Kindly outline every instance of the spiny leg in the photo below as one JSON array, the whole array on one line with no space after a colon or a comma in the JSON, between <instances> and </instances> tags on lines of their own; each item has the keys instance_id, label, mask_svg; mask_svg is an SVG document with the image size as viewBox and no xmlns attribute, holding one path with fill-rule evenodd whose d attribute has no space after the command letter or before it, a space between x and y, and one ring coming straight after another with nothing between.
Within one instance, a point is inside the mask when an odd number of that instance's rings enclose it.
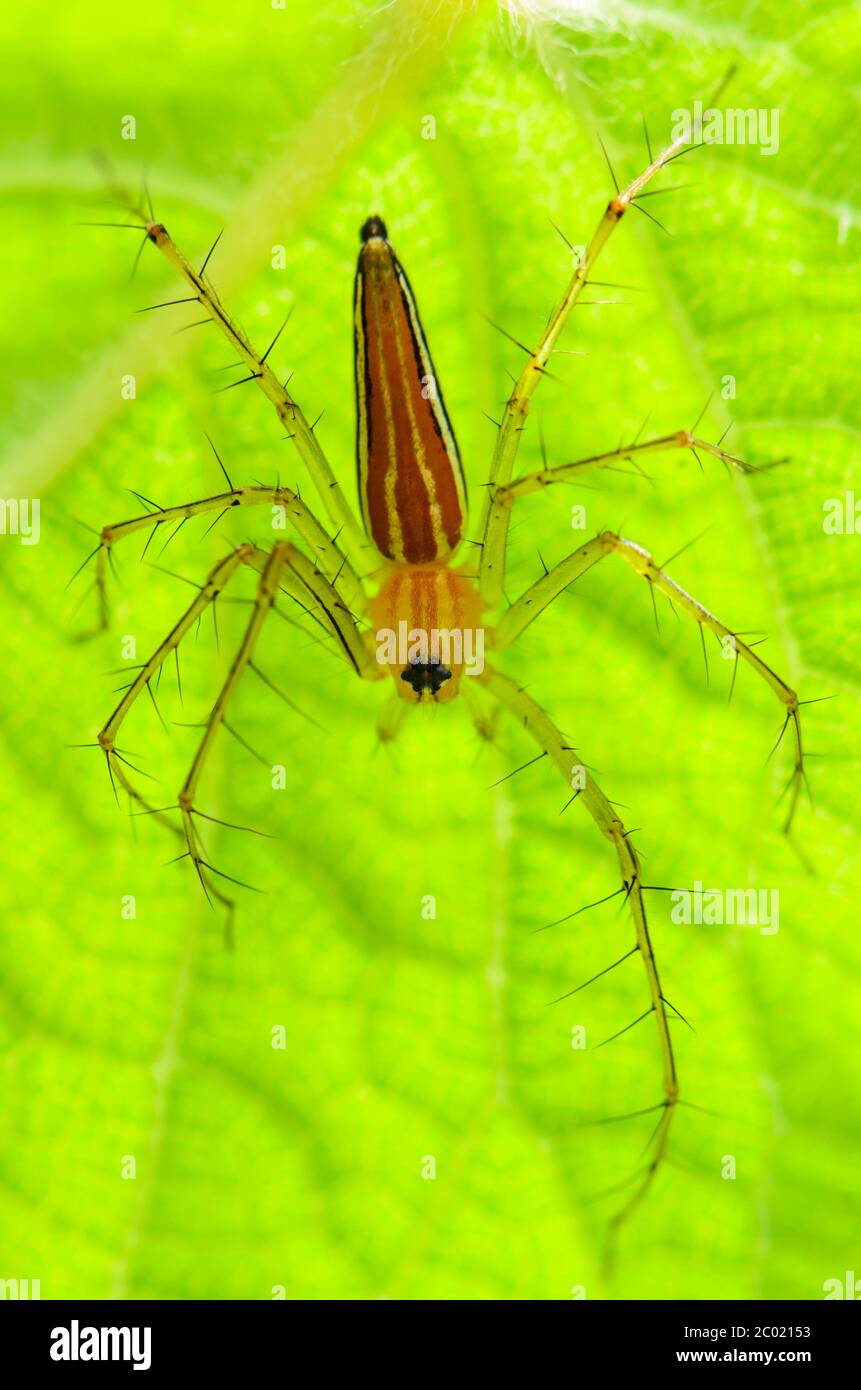
<instances>
[{"instance_id":1,"label":"spiny leg","mask_svg":"<svg viewBox=\"0 0 861 1390\"><path fill-rule=\"evenodd\" d=\"M410 707L397 693L392 692L382 707L378 718L376 732L380 744L387 744L393 742L399 735Z\"/></svg>"},{"instance_id":2,"label":"spiny leg","mask_svg":"<svg viewBox=\"0 0 861 1390\"><path fill-rule=\"evenodd\" d=\"M636 945L644 966L651 1006L642 1019L654 1012L657 1027L662 1064L663 1099L656 1108L662 1111L654 1136L654 1153L632 1194L611 1222L611 1235L615 1233L647 1193L666 1152L674 1109L679 1099L679 1086L666 1006L648 927L640 863L635 849L617 813L589 772L583 786L576 794L583 803L599 829L616 851L624 893L629 903L634 925ZM545 755L549 755L570 789L574 751L543 709L511 679L488 666L477 678L531 736Z\"/></svg>"},{"instance_id":3,"label":"spiny leg","mask_svg":"<svg viewBox=\"0 0 861 1390\"><path fill-rule=\"evenodd\" d=\"M286 571L281 575L281 586L333 637L355 673L363 679L374 680L382 679L385 670L376 662L373 652L363 636L356 619L331 582L302 552L288 542L279 542L285 554ZM246 562L262 574L268 561L269 552L256 546L250 546L250 554Z\"/></svg>"},{"instance_id":4,"label":"spiny leg","mask_svg":"<svg viewBox=\"0 0 861 1390\"><path fill-rule=\"evenodd\" d=\"M134 800L141 802L142 798L123 770L124 756L116 751L116 742L119 731L130 710L171 653L176 650L182 640L210 604L214 602L242 564L248 562L254 550L253 546L246 544L236 548L213 567L192 603L188 607L166 637L143 665L98 735L98 743L105 752L109 770Z\"/></svg>"},{"instance_id":5,"label":"spiny leg","mask_svg":"<svg viewBox=\"0 0 861 1390\"><path fill-rule=\"evenodd\" d=\"M98 743L105 752L112 771L131 796L140 801L140 795L129 782L117 760L116 741L119 730L130 710L169 655L174 651L205 610L218 596L241 565L248 565L263 574L268 564L271 553L250 543L243 543L215 565L196 596L167 636L143 665L98 735ZM335 589L304 555L287 542L278 542L276 547L282 557L278 587L290 595L334 637L356 672L369 679L378 679L382 674L355 621L340 599Z\"/></svg>"},{"instance_id":6,"label":"spiny leg","mask_svg":"<svg viewBox=\"0 0 861 1390\"><path fill-rule=\"evenodd\" d=\"M467 706L472 724L479 739L484 743L494 744L496 738L498 707L492 707L490 714L479 700L471 692L469 681L464 681L461 686L461 695Z\"/></svg>"},{"instance_id":7,"label":"spiny leg","mask_svg":"<svg viewBox=\"0 0 861 1390\"><path fill-rule=\"evenodd\" d=\"M229 879L202 857L193 818L199 814L194 805L199 779L219 728L224 724L228 705L245 670L251 663L257 639L279 591L286 586L293 596L304 594L305 605L313 605L308 611L321 613L323 623L341 643L344 652L357 674L369 679L378 679L381 674L353 619L344 608L334 588L300 551L287 542L277 542L271 553L250 545L242 561L260 572L257 593L247 627L222 688L206 721L203 735L178 798L188 853L206 895L216 895L216 888L207 877L207 872Z\"/></svg>"},{"instance_id":8,"label":"spiny leg","mask_svg":"<svg viewBox=\"0 0 861 1390\"><path fill-rule=\"evenodd\" d=\"M186 851L208 899L217 891L207 876L207 872L236 883L203 858L194 820L199 813L194 804L199 778L220 727L225 721L225 715L231 698L246 668L250 663L260 632L273 605L280 586L280 578L288 557L289 546L284 542L277 542L266 558L262 569L252 610L246 629L227 676L205 724L204 732L185 780L178 796L178 801L186 844Z\"/></svg>"},{"instance_id":9,"label":"spiny leg","mask_svg":"<svg viewBox=\"0 0 861 1390\"><path fill-rule=\"evenodd\" d=\"M263 354L258 354L243 331L224 309L215 290L205 276L205 269L214 246L197 273L162 224L155 221L131 200L125 202L141 220L141 229L186 282L193 292L187 302L198 302L210 321L215 323L248 369L249 375L243 380L254 381L271 403L300 455L353 564L361 569L363 559L372 554L363 529L355 517L310 424L296 401L275 375L267 360L281 330Z\"/></svg>"},{"instance_id":10,"label":"spiny leg","mask_svg":"<svg viewBox=\"0 0 861 1390\"><path fill-rule=\"evenodd\" d=\"M258 485L236 488L199 500L163 508L142 498L153 509L145 514L122 522L109 524L102 529L96 555L96 585L99 598L100 628L108 627L109 615L106 585L106 572L113 544L137 532L151 530L143 555L160 527L175 524L173 535L192 517L215 511L219 517L234 508L269 504L282 509L286 518L300 537L307 543L326 578L332 582L350 606L364 613L366 600L362 584L352 566L304 502L291 489L281 486L270 488Z\"/></svg>"},{"instance_id":11,"label":"spiny leg","mask_svg":"<svg viewBox=\"0 0 861 1390\"><path fill-rule=\"evenodd\" d=\"M152 697L151 682L172 652L177 653L180 643L200 619L208 606L216 601L241 565L247 565L260 570L268 554L251 544L246 543L238 547L213 567L197 595L165 638L142 666L98 735L98 744L105 753L112 785L119 783L142 812L153 815L175 833L176 829L165 817L164 811L152 806L130 779L125 768L138 771L116 747L116 741L121 727L133 706L146 689ZM305 586L292 576L282 578L281 588L302 605L305 611L318 618L316 602ZM320 618L323 629L332 633L332 626Z\"/></svg>"},{"instance_id":12,"label":"spiny leg","mask_svg":"<svg viewBox=\"0 0 861 1390\"><path fill-rule=\"evenodd\" d=\"M248 561L253 547L246 545L237 548L213 567L198 594L168 635L142 667L98 735L98 744L104 749L112 785L120 784L141 813L153 815L173 833L178 833L176 827L167 820L163 810L153 806L141 793L126 772L126 767L137 770L116 747L117 735L128 713L144 690L151 692L150 682L171 652L176 652L181 641L202 615L210 603L214 602L242 564ZM234 902L216 888L213 894L226 910L230 923Z\"/></svg>"},{"instance_id":13,"label":"spiny leg","mask_svg":"<svg viewBox=\"0 0 861 1390\"><path fill-rule=\"evenodd\" d=\"M786 712L781 736L791 724L795 748L794 768L789 785L790 795L787 815L783 829L788 834L797 808L802 782L805 776L800 718L800 702L796 692L744 641L670 577L641 546L610 531L605 530L556 565L524 592L501 618L493 637L496 650L509 646L538 615L569 585L608 554L618 555L642 578L689 614L701 627L714 633L724 646L728 643L736 658L740 655L766 683L781 702Z\"/></svg>"},{"instance_id":14,"label":"spiny leg","mask_svg":"<svg viewBox=\"0 0 861 1390\"><path fill-rule=\"evenodd\" d=\"M382 675L355 622L333 586L301 552L287 542L278 542L271 553L251 544L243 544L215 566L192 603L136 676L97 738L105 752L112 781L120 784L143 813L153 814L174 832L176 828L165 819L164 810L152 806L130 779L124 768L135 768L116 747L117 734L131 708L167 658L243 564L257 570L261 576L246 634L210 716L193 764L179 797L185 842L205 891L228 910L228 930L235 903L202 874L204 869L225 878L199 855L193 824L193 800L200 772L236 684L251 660L257 636L279 590L288 594L334 637L356 673L372 680Z\"/></svg>"},{"instance_id":15,"label":"spiny leg","mask_svg":"<svg viewBox=\"0 0 861 1390\"><path fill-rule=\"evenodd\" d=\"M485 571L488 575L504 573L504 560L512 508L516 500L558 483L570 482L583 473L606 468L650 454L676 450L690 450L699 461L699 450L722 461L729 471L751 474L776 466L777 460L758 468L685 429L670 434L555 466L534 471L494 490L490 499L483 545L483 558L487 557Z\"/></svg>"},{"instance_id":16,"label":"spiny leg","mask_svg":"<svg viewBox=\"0 0 861 1390\"><path fill-rule=\"evenodd\" d=\"M503 598L504 562L504 535L492 545L488 545L488 530L497 490L509 484L531 398L542 376L547 373L548 364L571 312L582 294L597 259L628 207L632 206L648 181L690 143L690 134L682 134L674 141L626 188L611 198L589 244L547 326L539 345L530 355L505 406L492 458L482 530L480 582L482 595L488 607L495 607Z\"/></svg>"}]
</instances>

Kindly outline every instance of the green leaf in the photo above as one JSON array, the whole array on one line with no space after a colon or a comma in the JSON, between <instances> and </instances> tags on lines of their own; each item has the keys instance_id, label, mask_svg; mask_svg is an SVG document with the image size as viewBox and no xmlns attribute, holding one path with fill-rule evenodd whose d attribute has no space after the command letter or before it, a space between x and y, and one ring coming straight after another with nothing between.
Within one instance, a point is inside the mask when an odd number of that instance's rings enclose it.
<instances>
[{"instance_id":1,"label":"green leaf","mask_svg":"<svg viewBox=\"0 0 861 1390\"><path fill-rule=\"evenodd\" d=\"M41 498L41 544L3 535L4 886L0 1159L0 1278L41 1279L42 1297L365 1298L822 1297L824 1281L856 1266L859 943L856 908L860 538L825 534L823 505L859 488L858 298L857 26L850 8L759 3L645 7L526 3L509 14L454 5L258 7L233 20L202 0L126 10L90 1L42 22L26 4L2 20L10 59L3 95L3 498ZM129 285L138 235L75 225L119 219L88 153L96 146L135 188L145 170L157 213L194 261L226 229L208 270L225 303L261 348L296 304L272 358L307 413L352 500L354 493L351 285L359 224L379 211L412 279L467 469L476 531L497 419L523 356L486 318L531 345L572 271L569 249L588 240L611 191L598 134L621 180L646 164L641 113L657 148L682 110L736 66L720 105L779 113L779 149L720 143L687 156L661 179L686 188L644 203L673 235L630 213L602 259L598 279L639 288L599 292L625 304L576 309L551 379L537 391L518 468L540 467L539 420L551 464L612 448L645 427L655 435L691 426L711 396L700 430L759 465L789 455L790 464L742 480L681 454L650 458L648 480L610 471L517 503L505 590L512 597L582 540L571 507L585 505L588 531L618 526L662 561L709 527L670 567L675 578L732 627L769 637L764 655L812 704L804 710L811 791L788 843L775 802L791 768L785 745L766 766L782 709L746 668L727 706L731 670L714 647L707 685L697 630L658 599L659 632L644 584L611 559L577 582L502 660L554 716L634 828L652 885L779 889L779 930L674 924L667 894L650 895L651 929L665 990L697 1032L674 1025L682 1092L667 1163L622 1234L614 1271L601 1268L606 1225L625 1193L594 1201L641 1166L653 1119L583 1124L660 1100L660 1059L651 1019L599 1052L593 1047L648 1006L642 966L633 958L563 1004L547 1005L630 949L631 922L616 900L543 933L533 931L618 887L612 851L544 760L500 783L537 751L509 721L491 745L477 736L465 702L412 714L397 742L380 746L374 730L386 692L358 683L329 647L285 623L267 628L259 664L322 728L299 718L249 675L231 721L266 764L222 734L201 786L202 810L279 836L273 841L207 826L214 863L264 891L242 894L235 951L164 829L115 802L93 738L112 707L130 637L142 661L178 618L197 582L237 540L269 538L268 512L195 523L142 566L138 538L118 547L112 632L94 639L90 570L64 590L104 523L139 512L129 487L166 506L216 491L208 430L235 480L309 485L271 410L252 385L215 395L229 352L211 327L180 334L189 305L134 318L132 311L183 293L150 246ZM226 600L182 656L183 706L169 667L158 695L167 734L147 701L129 720L127 742L159 805L172 805L248 612Z\"/></svg>"}]
</instances>

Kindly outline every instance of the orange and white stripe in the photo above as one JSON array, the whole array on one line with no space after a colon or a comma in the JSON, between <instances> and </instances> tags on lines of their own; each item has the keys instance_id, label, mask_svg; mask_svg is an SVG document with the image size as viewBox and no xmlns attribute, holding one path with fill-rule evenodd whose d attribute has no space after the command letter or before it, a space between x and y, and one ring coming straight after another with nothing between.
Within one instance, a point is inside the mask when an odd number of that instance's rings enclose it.
<instances>
[{"instance_id":1,"label":"orange and white stripe","mask_svg":"<svg viewBox=\"0 0 861 1390\"><path fill-rule=\"evenodd\" d=\"M408 564L427 564L444 560L460 542L466 515L466 490L459 455L409 282L386 236L386 228L379 218L371 218L363 226L355 289L355 363L358 425L357 444L360 500L366 530L384 556Z\"/></svg>"}]
</instances>

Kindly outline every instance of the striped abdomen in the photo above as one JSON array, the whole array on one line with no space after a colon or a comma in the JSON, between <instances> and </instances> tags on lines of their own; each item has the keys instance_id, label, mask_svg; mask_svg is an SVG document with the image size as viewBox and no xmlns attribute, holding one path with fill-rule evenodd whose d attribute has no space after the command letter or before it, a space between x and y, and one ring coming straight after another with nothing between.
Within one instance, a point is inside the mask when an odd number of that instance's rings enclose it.
<instances>
[{"instance_id":1,"label":"striped abdomen","mask_svg":"<svg viewBox=\"0 0 861 1390\"><path fill-rule=\"evenodd\" d=\"M459 456L407 277L386 238L385 225L373 217L363 227L355 290L355 360L358 424L357 447L361 506L366 529L382 554L396 561L423 565L445 559L461 540L466 510L466 494Z\"/></svg>"}]
</instances>

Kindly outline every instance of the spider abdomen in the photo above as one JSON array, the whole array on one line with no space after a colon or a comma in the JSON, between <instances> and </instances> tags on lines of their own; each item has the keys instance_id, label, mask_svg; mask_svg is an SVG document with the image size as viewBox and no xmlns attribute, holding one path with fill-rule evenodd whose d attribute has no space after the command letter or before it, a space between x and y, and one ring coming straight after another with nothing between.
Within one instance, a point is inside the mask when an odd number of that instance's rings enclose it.
<instances>
[{"instance_id":1,"label":"spider abdomen","mask_svg":"<svg viewBox=\"0 0 861 1390\"><path fill-rule=\"evenodd\" d=\"M408 279L386 237L385 225L377 217L364 223L355 285L355 364L358 426L357 446L360 499L366 529L381 553L394 561L422 565L445 559L461 541L466 511L466 492L456 444Z\"/></svg>"}]
</instances>

